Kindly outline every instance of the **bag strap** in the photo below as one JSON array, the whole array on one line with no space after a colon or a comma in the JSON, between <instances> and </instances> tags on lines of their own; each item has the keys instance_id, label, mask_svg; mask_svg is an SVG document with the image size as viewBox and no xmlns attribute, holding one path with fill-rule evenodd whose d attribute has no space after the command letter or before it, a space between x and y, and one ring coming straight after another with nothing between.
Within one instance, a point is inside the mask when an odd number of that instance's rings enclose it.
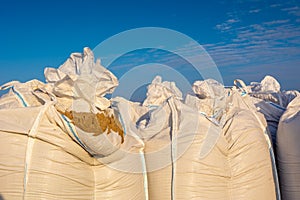
<instances>
[{"instance_id":1,"label":"bag strap","mask_svg":"<svg viewBox=\"0 0 300 200\"><path fill-rule=\"evenodd\" d=\"M51 102L56 103L57 101L57 100L56 96L52 93L48 91L43 88L38 88L33 91L32 92L33 95L40 100L42 100L44 103L45 104L49 102ZM48 97L50 98L47 98Z\"/></svg>"},{"instance_id":2,"label":"bag strap","mask_svg":"<svg viewBox=\"0 0 300 200\"><path fill-rule=\"evenodd\" d=\"M243 80L239 79L235 79L234 81L234 85L236 88L241 90L242 92L242 96L248 93L249 93L249 92L246 85Z\"/></svg>"},{"instance_id":3,"label":"bag strap","mask_svg":"<svg viewBox=\"0 0 300 200\"><path fill-rule=\"evenodd\" d=\"M170 108L171 112L172 123L171 124L171 161L172 167L171 186L171 200L176 199L175 196L175 181L176 177L175 175L177 166L176 165L177 146L177 132L179 124L178 121L178 112L177 112L173 96L172 96L167 99L167 102Z\"/></svg>"},{"instance_id":4,"label":"bag strap","mask_svg":"<svg viewBox=\"0 0 300 200\"><path fill-rule=\"evenodd\" d=\"M12 81L8 82L0 86L0 90L6 90L16 85L16 84L20 84L20 82L18 81Z\"/></svg>"}]
</instances>

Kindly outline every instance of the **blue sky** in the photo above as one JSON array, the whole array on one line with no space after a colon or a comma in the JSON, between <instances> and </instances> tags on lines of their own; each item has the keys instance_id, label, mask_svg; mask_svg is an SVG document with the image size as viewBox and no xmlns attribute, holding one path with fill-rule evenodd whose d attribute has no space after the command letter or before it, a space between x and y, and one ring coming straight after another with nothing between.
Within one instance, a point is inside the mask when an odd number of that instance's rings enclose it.
<instances>
[{"instance_id":1,"label":"blue sky","mask_svg":"<svg viewBox=\"0 0 300 200\"><path fill-rule=\"evenodd\" d=\"M189 36L204 46L219 68L226 85L230 85L235 78L243 79L248 83L252 81L259 81L267 74L275 76L280 82L283 89L300 89L300 2L295 0L269 1L246 0L228 1L199 1L195 0L175 1L142 0L136 1L81 1L75 0L71 1L45 0L28 1L2 0L0 8L1 29L0 34L0 63L1 69L0 84L13 80L19 80L23 82L35 78L44 81L43 70L46 66L58 67L65 61L72 52L81 52L86 45L92 49L105 39L118 33L129 29L141 27L162 27L176 30ZM194 77L191 71L189 76Z\"/></svg>"}]
</instances>

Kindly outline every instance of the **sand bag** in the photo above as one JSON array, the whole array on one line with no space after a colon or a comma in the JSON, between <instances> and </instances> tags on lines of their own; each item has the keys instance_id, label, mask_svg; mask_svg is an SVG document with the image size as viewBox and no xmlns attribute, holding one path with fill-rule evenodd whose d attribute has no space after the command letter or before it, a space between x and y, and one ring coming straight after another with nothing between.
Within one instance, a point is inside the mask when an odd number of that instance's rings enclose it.
<instances>
[{"instance_id":1,"label":"sand bag","mask_svg":"<svg viewBox=\"0 0 300 200\"><path fill-rule=\"evenodd\" d=\"M110 107L110 101L102 96L111 91L117 84L116 78L108 71L102 67L97 70L99 63L94 63L92 52L86 48L84 54L72 54L71 58L57 70L53 69L45 70L48 82L45 87L35 89L29 88L29 98L38 98L39 105L34 104L34 106L22 104L24 108L19 109L20 105L13 105L8 109L0 109L0 138L1 144L5 149L0 156L1 163L0 178L0 192L5 199L107 199L147 199L147 193L144 185L145 179L143 165L144 161L142 151L143 143L134 136L125 134L120 121L121 115ZM100 88L86 87L86 85L97 82ZM24 93L20 92L16 95L23 102ZM86 91L90 92L91 96L87 95Z\"/></svg>"},{"instance_id":2,"label":"sand bag","mask_svg":"<svg viewBox=\"0 0 300 200\"><path fill-rule=\"evenodd\" d=\"M144 160L142 152L143 146L143 142L134 135L126 134L125 130L122 126L122 117L120 112L110 107L111 103L108 99L103 96L108 93L112 93L118 82L115 76L101 65L99 59L94 63L94 55L90 49L85 48L83 54L72 54L70 58L54 73L46 73L48 82L53 84L53 92L57 97L58 104L57 109L66 116L70 123L74 124L76 135L81 142L84 148L99 162L104 166L97 168L95 172L97 198L104 199L118 199L121 197L125 199L131 198L140 199L146 198L146 193L144 189L144 182L143 164ZM117 182L120 178L130 185L124 187L121 182ZM104 174L107 179L100 179ZM62 71L66 76L61 76ZM116 188L120 188L119 192Z\"/></svg>"},{"instance_id":3,"label":"sand bag","mask_svg":"<svg viewBox=\"0 0 300 200\"><path fill-rule=\"evenodd\" d=\"M277 134L277 155L278 167L280 182L281 192L283 200L293 200L300 199L300 145L299 147L300 136L299 132L300 128L300 96L298 96L291 101L287 107L287 109L281 117L279 122Z\"/></svg>"},{"instance_id":4,"label":"sand bag","mask_svg":"<svg viewBox=\"0 0 300 200\"><path fill-rule=\"evenodd\" d=\"M103 95L113 92L114 88L119 84L115 76L101 65L99 58L95 63L93 52L88 48L84 48L84 53L73 53L67 61L57 69L49 68L45 68L45 75L48 85L52 85L51 92L56 96L57 102L55 105L56 109L67 117L75 126L78 135L88 152L94 156L96 155L106 157L116 151L124 141L124 133L120 123L117 119L113 110L109 108L111 102Z\"/></svg>"},{"instance_id":5,"label":"sand bag","mask_svg":"<svg viewBox=\"0 0 300 200\"><path fill-rule=\"evenodd\" d=\"M81 146L82 144L76 133L76 129L73 124L68 122L61 114L57 112L53 105L45 105L41 107L32 107L13 109L4 109L0 110L1 121L0 140L1 145L4 149L0 155L1 164L0 177L0 191L4 199L97 199L145 199L144 184L144 176L135 169L131 171L123 171L119 170L119 163L124 165L122 169L128 169L129 163L138 168L136 160L126 159L126 157L121 161L112 167L106 164L100 163L99 160L93 157ZM135 146L130 138L125 138L126 143L124 142L131 152L138 154L139 150L139 146Z\"/></svg>"},{"instance_id":6,"label":"sand bag","mask_svg":"<svg viewBox=\"0 0 300 200\"><path fill-rule=\"evenodd\" d=\"M228 97L229 106L227 109L226 117L227 119L223 129L223 133L227 139L229 147L228 155L229 163L231 169L230 190L232 199L280 199L280 194L274 156L269 136L266 131L266 123L261 115L253 109L254 105L251 105L251 101L246 102L251 99L234 92Z\"/></svg>"},{"instance_id":7,"label":"sand bag","mask_svg":"<svg viewBox=\"0 0 300 200\"><path fill-rule=\"evenodd\" d=\"M223 199L276 199L275 187L273 175L272 161L269 151L271 147L267 137L264 133L266 123L260 122L263 117L252 113L256 111L255 106L245 99L238 93L224 89L224 86L213 80L208 79L203 81L198 81L194 83L193 90L198 99L191 95L187 97L185 102L190 106L196 108L215 124L221 126L221 132L217 140L209 139L217 142L208 157L213 153L215 148L220 149L220 146L224 148L222 151L224 158L224 168L226 172L224 183L230 186L225 190L229 193L228 197L224 195ZM265 166L258 170L254 163L259 163L260 166ZM261 154L263 157L257 158L256 154ZM202 199L210 199L206 197ZM202 87L198 89L199 85ZM205 162L206 157L203 158Z\"/></svg>"},{"instance_id":8,"label":"sand bag","mask_svg":"<svg viewBox=\"0 0 300 200\"><path fill-rule=\"evenodd\" d=\"M0 163L0 192L4 199L91 199L94 195L94 175L91 167L96 162L86 151L67 134L67 125L63 122L61 117L51 103L36 107L29 107L13 109L0 109L0 124L0 140L1 146Z\"/></svg>"},{"instance_id":9,"label":"sand bag","mask_svg":"<svg viewBox=\"0 0 300 200\"><path fill-rule=\"evenodd\" d=\"M147 97L143 103L144 106L148 106L150 110L147 115L146 122L142 125L139 124L139 128L138 133L145 143L145 150L144 148L146 162L149 197L151 199L170 199L172 194L172 179L173 175L172 172L173 168L172 149L172 142L171 128L172 126L170 104L167 103L167 100L173 98L178 99L182 99L182 93L176 86L174 82L162 81L161 77L157 76L148 87Z\"/></svg>"},{"instance_id":10,"label":"sand bag","mask_svg":"<svg viewBox=\"0 0 300 200\"><path fill-rule=\"evenodd\" d=\"M199 112L193 107L191 107L179 101L174 100L173 102L169 100L169 104L171 108L172 123L171 127L172 142L172 166L171 199L230 199L227 189L228 180L230 176L228 169L227 156L226 158L227 143L224 137L221 135L222 131L222 127L209 117Z\"/></svg>"},{"instance_id":11,"label":"sand bag","mask_svg":"<svg viewBox=\"0 0 300 200\"><path fill-rule=\"evenodd\" d=\"M246 91L252 98L252 100L256 107L258 111L264 115L268 125L268 128L272 137L272 141L273 145L276 145L276 141L277 129L280 118L284 112L288 104L294 99L298 92L296 91L281 91L280 85L278 81L274 77L270 76L266 76L260 83L253 82L247 87L243 87ZM276 146L274 146L275 151L276 153Z\"/></svg>"}]
</instances>

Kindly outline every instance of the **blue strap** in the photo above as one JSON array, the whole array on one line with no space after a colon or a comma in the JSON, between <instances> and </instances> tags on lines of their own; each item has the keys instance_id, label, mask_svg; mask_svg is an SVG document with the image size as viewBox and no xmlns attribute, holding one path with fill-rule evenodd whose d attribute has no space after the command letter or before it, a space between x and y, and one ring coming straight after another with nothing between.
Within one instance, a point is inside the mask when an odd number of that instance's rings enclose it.
<instances>
[{"instance_id":1,"label":"blue strap","mask_svg":"<svg viewBox=\"0 0 300 200\"><path fill-rule=\"evenodd\" d=\"M61 115L63 119L67 124L71 132L76 139L79 144L85 149L88 149L86 147L79 138L72 127L69 121L70 120L66 120L68 119L62 114Z\"/></svg>"},{"instance_id":2,"label":"blue strap","mask_svg":"<svg viewBox=\"0 0 300 200\"><path fill-rule=\"evenodd\" d=\"M271 102L268 102L269 104L283 111L287 110L286 109L286 108L280 106L275 103Z\"/></svg>"},{"instance_id":3,"label":"blue strap","mask_svg":"<svg viewBox=\"0 0 300 200\"><path fill-rule=\"evenodd\" d=\"M12 86L12 91L15 92L13 93L17 95L17 96L21 101L24 107L28 107L28 105L25 101L21 94L17 91L15 90L14 86Z\"/></svg>"}]
</instances>

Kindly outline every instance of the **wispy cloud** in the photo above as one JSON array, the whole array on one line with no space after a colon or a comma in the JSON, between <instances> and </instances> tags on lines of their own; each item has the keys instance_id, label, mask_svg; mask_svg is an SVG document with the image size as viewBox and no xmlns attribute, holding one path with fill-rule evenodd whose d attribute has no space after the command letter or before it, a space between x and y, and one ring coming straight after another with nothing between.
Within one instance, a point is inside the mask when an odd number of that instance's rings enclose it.
<instances>
[{"instance_id":1,"label":"wispy cloud","mask_svg":"<svg viewBox=\"0 0 300 200\"><path fill-rule=\"evenodd\" d=\"M226 20L222 23L217 24L215 28L220 31L220 34L226 39L226 43L205 44L204 46L215 61L219 67L231 67L235 66L242 67L254 65L264 66L290 61L300 61L300 28L299 24L300 20L300 7L289 1L284 3L277 3L266 6L247 8L236 11L234 15L230 12L226 15L232 19L240 19L235 21ZM272 16L272 18L264 18L264 12L273 12L278 14ZM258 16L258 20L254 19ZM255 21L257 23L249 23ZM252 17L252 20L247 19Z\"/></svg>"},{"instance_id":2,"label":"wispy cloud","mask_svg":"<svg viewBox=\"0 0 300 200\"><path fill-rule=\"evenodd\" d=\"M285 60L300 59L300 27L292 23L290 19L277 19L279 20L268 21L257 24L252 24L241 27L231 27L230 31L225 32L231 38L226 44L208 44L204 45L210 54L219 66L243 66L255 63L266 64L280 62ZM224 23L227 24L228 20ZM290 10L296 9L294 8Z\"/></svg>"},{"instance_id":3,"label":"wispy cloud","mask_svg":"<svg viewBox=\"0 0 300 200\"><path fill-rule=\"evenodd\" d=\"M222 31L226 31L232 28L232 25L236 23L240 22L240 20L235 18L230 18L232 19L229 19L226 21L220 24L217 24L215 27L216 29Z\"/></svg>"},{"instance_id":4,"label":"wispy cloud","mask_svg":"<svg viewBox=\"0 0 300 200\"><path fill-rule=\"evenodd\" d=\"M231 24L239 22L239 20L237 19L228 19L226 22L226 23Z\"/></svg>"},{"instance_id":5,"label":"wispy cloud","mask_svg":"<svg viewBox=\"0 0 300 200\"><path fill-rule=\"evenodd\" d=\"M257 13L261 11L261 9L253 9L255 10L250 10L249 13Z\"/></svg>"},{"instance_id":6,"label":"wispy cloud","mask_svg":"<svg viewBox=\"0 0 300 200\"><path fill-rule=\"evenodd\" d=\"M223 23L224 24L220 24L216 25L216 29L221 31L225 31L230 29L232 27L230 25Z\"/></svg>"},{"instance_id":7,"label":"wispy cloud","mask_svg":"<svg viewBox=\"0 0 300 200\"><path fill-rule=\"evenodd\" d=\"M224 42L204 44L204 47L213 59L222 72L226 74L226 80L237 78L242 74L250 80L258 80L254 77L260 76L257 74L271 74L277 77L285 83L286 87L282 88L296 88L291 84L298 82L300 57L300 17L300 7L293 5L296 2L288 1L287 2L268 5L262 4L258 7L251 7L246 4L239 6L244 9L230 11L227 15L227 19L215 26L222 38ZM298 88L300 87L298 83Z\"/></svg>"},{"instance_id":8,"label":"wispy cloud","mask_svg":"<svg viewBox=\"0 0 300 200\"><path fill-rule=\"evenodd\" d=\"M299 7L298 6L294 6L294 7L283 8L280 10L285 11L290 11L299 10Z\"/></svg>"},{"instance_id":9,"label":"wispy cloud","mask_svg":"<svg viewBox=\"0 0 300 200\"><path fill-rule=\"evenodd\" d=\"M284 24L290 21L290 19L285 19L287 20L276 20L263 23L263 24L268 25L283 24Z\"/></svg>"},{"instance_id":10,"label":"wispy cloud","mask_svg":"<svg viewBox=\"0 0 300 200\"><path fill-rule=\"evenodd\" d=\"M291 15L298 16L300 16L300 7L298 6L294 6L292 7L282 8L281 11L284 11Z\"/></svg>"},{"instance_id":11,"label":"wispy cloud","mask_svg":"<svg viewBox=\"0 0 300 200\"><path fill-rule=\"evenodd\" d=\"M271 4L270 7L272 8L281 7L283 5L279 4Z\"/></svg>"}]
</instances>

